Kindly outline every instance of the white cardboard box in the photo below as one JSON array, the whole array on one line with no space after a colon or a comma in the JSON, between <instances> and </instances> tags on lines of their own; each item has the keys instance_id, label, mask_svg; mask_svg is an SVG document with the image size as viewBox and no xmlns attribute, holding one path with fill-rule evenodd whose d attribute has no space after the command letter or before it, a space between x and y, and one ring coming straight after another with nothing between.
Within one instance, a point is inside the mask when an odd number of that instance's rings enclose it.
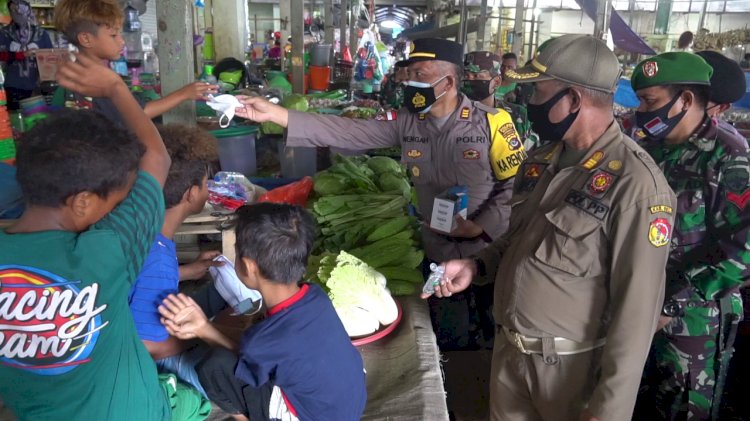
<instances>
[{"instance_id":1,"label":"white cardboard box","mask_svg":"<svg viewBox=\"0 0 750 421\"><path fill-rule=\"evenodd\" d=\"M430 224L432 229L446 233L450 233L455 227L455 220L456 216L460 216L465 219L467 218L468 198L466 194L467 190L466 186L457 186L445 191L434 198L433 209Z\"/></svg>"}]
</instances>

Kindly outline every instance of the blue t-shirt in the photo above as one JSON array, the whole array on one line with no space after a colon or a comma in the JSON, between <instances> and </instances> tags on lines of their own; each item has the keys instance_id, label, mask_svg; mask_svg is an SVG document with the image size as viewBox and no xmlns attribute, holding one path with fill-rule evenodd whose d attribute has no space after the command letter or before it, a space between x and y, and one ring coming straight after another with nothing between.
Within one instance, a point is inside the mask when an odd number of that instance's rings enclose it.
<instances>
[{"instance_id":1,"label":"blue t-shirt","mask_svg":"<svg viewBox=\"0 0 750 421\"><path fill-rule=\"evenodd\" d=\"M143 340L158 342L168 340L169 334L161 323L158 307L168 295L178 293L179 273L179 268L176 251L176 247L173 241L159 233L156 238L145 261L141 272L130 290L129 299L129 304L139 337Z\"/></svg>"},{"instance_id":2,"label":"blue t-shirt","mask_svg":"<svg viewBox=\"0 0 750 421\"><path fill-rule=\"evenodd\" d=\"M366 403L366 387L363 363L360 354L352 344L330 300L319 286L304 284L301 290L291 298L270 309L266 319L250 328L243 334L239 361L235 373L238 378L255 388L270 382L280 389L300 420L332 420L343 421L360 419Z\"/></svg>"}]
</instances>

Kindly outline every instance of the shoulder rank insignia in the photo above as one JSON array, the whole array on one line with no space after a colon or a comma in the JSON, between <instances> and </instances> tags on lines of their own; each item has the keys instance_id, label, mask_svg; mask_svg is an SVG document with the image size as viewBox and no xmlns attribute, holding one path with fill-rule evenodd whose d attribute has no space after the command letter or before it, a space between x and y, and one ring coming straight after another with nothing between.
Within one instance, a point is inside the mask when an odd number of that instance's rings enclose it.
<instances>
[{"instance_id":1,"label":"shoulder rank insignia","mask_svg":"<svg viewBox=\"0 0 750 421\"><path fill-rule=\"evenodd\" d=\"M648 239L651 244L656 247L661 247L669 244L672 228L668 220L664 218L657 218L650 223L648 231Z\"/></svg>"},{"instance_id":2,"label":"shoulder rank insignia","mask_svg":"<svg viewBox=\"0 0 750 421\"><path fill-rule=\"evenodd\" d=\"M460 113L460 119L463 120L469 120L470 114L470 108L468 107L463 107Z\"/></svg>"},{"instance_id":3,"label":"shoulder rank insignia","mask_svg":"<svg viewBox=\"0 0 750 421\"><path fill-rule=\"evenodd\" d=\"M424 113L418 113L418 120L425 120L426 116L426 114Z\"/></svg>"},{"instance_id":4,"label":"shoulder rank insignia","mask_svg":"<svg viewBox=\"0 0 750 421\"><path fill-rule=\"evenodd\" d=\"M596 167L602 159L604 156L604 152L600 151L595 151L581 166L585 169L590 170Z\"/></svg>"}]
</instances>

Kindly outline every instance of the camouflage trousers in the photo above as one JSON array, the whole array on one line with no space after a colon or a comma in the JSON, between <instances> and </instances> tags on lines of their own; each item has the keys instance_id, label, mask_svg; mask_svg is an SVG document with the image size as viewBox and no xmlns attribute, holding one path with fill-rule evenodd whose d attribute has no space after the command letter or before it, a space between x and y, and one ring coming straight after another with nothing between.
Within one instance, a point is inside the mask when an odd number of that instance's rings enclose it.
<instances>
[{"instance_id":1,"label":"camouflage trousers","mask_svg":"<svg viewBox=\"0 0 750 421\"><path fill-rule=\"evenodd\" d=\"M634 419L645 420L706 420L710 418L716 375L716 336L685 336L671 335L661 331L655 335L639 393Z\"/></svg>"}]
</instances>

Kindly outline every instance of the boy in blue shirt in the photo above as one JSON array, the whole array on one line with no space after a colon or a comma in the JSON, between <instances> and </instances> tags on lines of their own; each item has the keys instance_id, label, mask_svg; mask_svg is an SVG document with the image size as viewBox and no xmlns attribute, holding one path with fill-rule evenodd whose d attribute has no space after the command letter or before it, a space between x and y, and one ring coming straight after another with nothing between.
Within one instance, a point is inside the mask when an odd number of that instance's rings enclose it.
<instances>
[{"instance_id":1,"label":"boy in blue shirt","mask_svg":"<svg viewBox=\"0 0 750 421\"><path fill-rule=\"evenodd\" d=\"M165 327L173 335L183 339L199 338L215 347L197 367L200 379L211 400L238 419L292 419L331 421L360 420L366 401L365 376L361 357L352 344L328 297L319 286L302 282L315 234L315 224L311 215L301 207L282 204L260 203L238 209L236 222L237 275L248 288L259 290L267 307L266 318L243 333L240 345L235 343L212 326L195 302L183 294L169 296L160 309ZM230 351L239 351L239 356Z\"/></svg>"},{"instance_id":2,"label":"boy in blue shirt","mask_svg":"<svg viewBox=\"0 0 750 421\"><path fill-rule=\"evenodd\" d=\"M172 163L164 188L165 211L164 224L158 234L144 263L143 268L131 290L128 300L138 333L157 365L159 371L175 373L179 379L192 385L205 396L192 364L204 351L194 343L180 340L170 335L161 323L158 307L169 294L177 294L179 280L202 278L210 267L222 265L212 260L221 253L213 251L201 253L196 262L178 266L176 247L173 238L177 230L187 217L202 211L208 197L207 182L212 162L218 159L216 140L204 130L181 125L164 125L157 128L171 157ZM193 296L206 313L213 315L227 305L211 283Z\"/></svg>"},{"instance_id":3,"label":"boy in blue shirt","mask_svg":"<svg viewBox=\"0 0 750 421\"><path fill-rule=\"evenodd\" d=\"M154 364L136 333L125 298L163 221L164 203L162 189L171 161L156 129L134 99L121 79L106 67L79 54L76 62L65 62L57 72L58 82L65 88L111 100L135 136L116 127L100 114L88 111L64 111L39 124L18 141L17 176L27 206L16 223L0 233L0 318L0 399L22 420L135 420L201 419L209 414L193 389L180 389L173 379L160 383ZM189 408L183 405L189 401L197 406Z\"/></svg>"}]
</instances>

